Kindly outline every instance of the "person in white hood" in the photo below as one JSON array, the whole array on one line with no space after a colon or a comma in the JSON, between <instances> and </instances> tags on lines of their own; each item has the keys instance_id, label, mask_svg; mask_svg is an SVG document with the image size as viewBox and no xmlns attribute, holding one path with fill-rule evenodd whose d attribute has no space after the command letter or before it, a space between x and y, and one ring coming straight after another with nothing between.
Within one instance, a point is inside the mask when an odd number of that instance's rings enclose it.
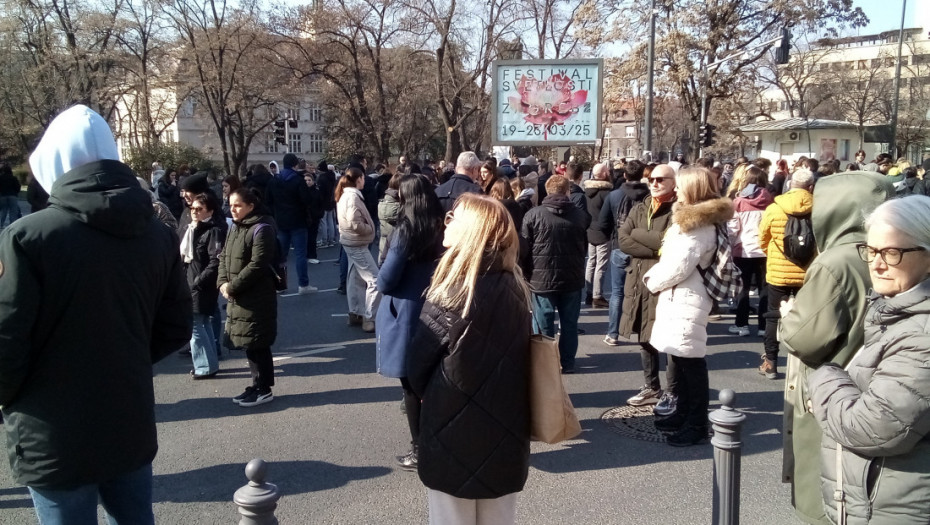
<instances>
[{"instance_id":1,"label":"person in white hood","mask_svg":"<svg viewBox=\"0 0 930 525\"><path fill-rule=\"evenodd\" d=\"M192 308L175 233L154 218L151 196L138 183L131 169L117 160L117 147L106 121L86 106L75 106L61 113L50 125L29 161L36 179L50 195L49 206L19 220L0 234L0 375L0 408L5 422L6 444L14 480L30 489L40 524L96 523L98 500L113 524L154 524L151 500L153 459L157 450L151 364L183 346L191 336Z\"/></svg>"}]
</instances>

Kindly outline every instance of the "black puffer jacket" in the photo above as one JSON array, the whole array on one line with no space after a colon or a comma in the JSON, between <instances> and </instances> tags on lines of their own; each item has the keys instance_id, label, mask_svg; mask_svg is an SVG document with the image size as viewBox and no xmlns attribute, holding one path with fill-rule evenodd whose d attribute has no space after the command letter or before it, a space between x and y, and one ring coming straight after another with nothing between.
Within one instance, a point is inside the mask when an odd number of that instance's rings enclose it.
<instances>
[{"instance_id":1,"label":"black puffer jacket","mask_svg":"<svg viewBox=\"0 0 930 525\"><path fill-rule=\"evenodd\" d=\"M198 223L194 230L193 238L194 257L186 266L187 283L191 290L194 313L212 315L216 308L219 294L217 284L219 258L224 246L227 230L226 223L218 209L209 220Z\"/></svg>"},{"instance_id":2,"label":"black puffer jacket","mask_svg":"<svg viewBox=\"0 0 930 525\"><path fill-rule=\"evenodd\" d=\"M478 277L471 309L464 317L427 301L420 315L421 326L410 345L407 360L407 376L414 391L422 400L418 456L420 480L428 487L463 499L495 498L522 490L527 478L530 454L528 389L530 318L527 299L511 272L492 271Z\"/></svg>"},{"instance_id":3,"label":"black puffer jacket","mask_svg":"<svg viewBox=\"0 0 930 525\"><path fill-rule=\"evenodd\" d=\"M533 268L529 283L535 293L572 292L584 288L584 268L587 245L586 229L590 223L590 215L578 209L568 196L560 195L549 195L543 201L542 205L532 209L525 215L522 233L531 247Z\"/></svg>"},{"instance_id":4,"label":"black puffer jacket","mask_svg":"<svg viewBox=\"0 0 930 525\"><path fill-rule=\"evenodd\" d=\"M277 253L276 228L270 216L262 215L257 210L234 224L227 236L225 247L220 256L217 285L229 284L227 291L230 297L227 307L227 329L232 343L238 348L269 348L276 340L277 318L277 300L272 267Z\"/></svg>"},{"instance_id":5,"label":"black puffer jacket","mask_svg":"<svg viewBox=\"0 0 930 525\"><path fill-rule=\"evenodd\" d=\"M310 202L309 191L302 175L289 168L285 168L275 177L273 177L267 187L265 205L271 210L278 228L285 231L307 228L306 211Z\"/></svg>"}]
</instances>

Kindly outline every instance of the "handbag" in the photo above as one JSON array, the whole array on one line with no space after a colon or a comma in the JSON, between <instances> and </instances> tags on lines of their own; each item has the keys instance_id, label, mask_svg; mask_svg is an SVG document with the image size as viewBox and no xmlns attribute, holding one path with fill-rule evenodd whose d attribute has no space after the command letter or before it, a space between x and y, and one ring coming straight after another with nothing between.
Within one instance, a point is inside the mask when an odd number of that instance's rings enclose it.
<instances>
[{"instance_id":1,"label":"handbag","mask_svg":"<svg viewBox=\"0 0 930 525\"><path fill-rule=\"evenodd\" d=\"M529 379L530 389L530 406L531 440L553 444L574 438L581 433L581 427L574 408L562 382L557 341L553 338L537 334L530 337L530 375Z\"/></svg>"}]
</instances>

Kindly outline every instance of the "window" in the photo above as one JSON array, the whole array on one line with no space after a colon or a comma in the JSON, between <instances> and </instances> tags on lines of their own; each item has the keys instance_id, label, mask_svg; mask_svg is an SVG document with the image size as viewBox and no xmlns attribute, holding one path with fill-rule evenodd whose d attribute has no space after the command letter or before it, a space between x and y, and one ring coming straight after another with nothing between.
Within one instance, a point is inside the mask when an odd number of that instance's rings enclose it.
<instances>
[{"instance_id":1,"label":"window","mask_svg":"<svg viewBox=\"0 0 930 525\"><path fill-rule=\"evenodd\" d=\"M323 153L323 135L315 133L310 133L312 134L308 134L308 146L307 153Z\"/></svg>"},{"instance_id":2,"label":"window","mask_svg":"<svg viewBox=\"0 0 930 525\"><path fill-rule=\"evenodd\" d=\"M299 121L300 119L300 112L299 108L294 108L296 109L288 109L287 112L287 119L290 120L295 120Z\"/></svg>"},{"instance_id":3,"label":"window","mask_svg":"<svg viewBox=\"0 0 930 525\"><path fill-rule=\"evenodd\" d=\"M301 142L301 133L290 133L288 139L289 153L302 153Z\"/></svg>"},{"instance_id":4,"label":"window","mask_svg":"<svg viewBox=\"0 0 930 525\"><path fill-rule=\"evenodd\" d=\"M265 132L265 153L277 153L279 144L276 141L274 131L270 132Z\"/></svg>"},{"instance_id":5,"label":"window","mask_svg":"<svg viewBox=\"0 0 930 525\"><path fill-rule=\"evenodd\" d=\"M637 149L635 145L631 144L627 147L626 153L626 157L636 157L637 155Z\"/></svg>"},{"instance_id":6,"label":"window","mask_svg":"<svg viewBox=\"0 0 930 525\"><path fill-rule=\"evenodd\" d=\"M166 144L170 144L175 142L174 134L174 130L173 129L169 129L164 131L164 143Z\"/></svg>"},{"instance_id":7,"label":"window","mask_svg":"<svg viewBox=\"0 0 930 525\"><path fill-rule=\"evenodd\" d=\"M318 104L312 103L309 108L309 120L314 122L323 121L322 112L322 107Z\"/></svg>"},{"instance_id":8,"label":"window","mask_svg":"<svg viewBox=\"0 0 930 525\"><path fill-rule=\"evenodd\" d=\"M625 129L625 137L628 138L635 138L636 136L635 130L635 126L626 126Z\"/></svg>"}]
</instances>

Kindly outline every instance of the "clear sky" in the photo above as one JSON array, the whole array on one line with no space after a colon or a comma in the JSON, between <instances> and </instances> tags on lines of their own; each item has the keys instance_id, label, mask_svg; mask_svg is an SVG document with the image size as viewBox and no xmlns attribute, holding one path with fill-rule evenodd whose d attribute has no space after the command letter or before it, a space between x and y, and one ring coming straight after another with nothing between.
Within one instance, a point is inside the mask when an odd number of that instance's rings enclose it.
<instances>
[{"instance_id":1,"label":"clear sky","mask_svg":"<svg viewBox=\"0 0 930 525\"><path fill-rule=\"evenodd\" d=\"M859 30L861 34L873 34L900 28L902 0L855 0L854 5L862 8L871 23L865 28ZM926 2L930 0L907 0L905 20L905 27L913 27L918 24L915 18L915 7L918 2Z\"/></svg>"}]
</instances>

